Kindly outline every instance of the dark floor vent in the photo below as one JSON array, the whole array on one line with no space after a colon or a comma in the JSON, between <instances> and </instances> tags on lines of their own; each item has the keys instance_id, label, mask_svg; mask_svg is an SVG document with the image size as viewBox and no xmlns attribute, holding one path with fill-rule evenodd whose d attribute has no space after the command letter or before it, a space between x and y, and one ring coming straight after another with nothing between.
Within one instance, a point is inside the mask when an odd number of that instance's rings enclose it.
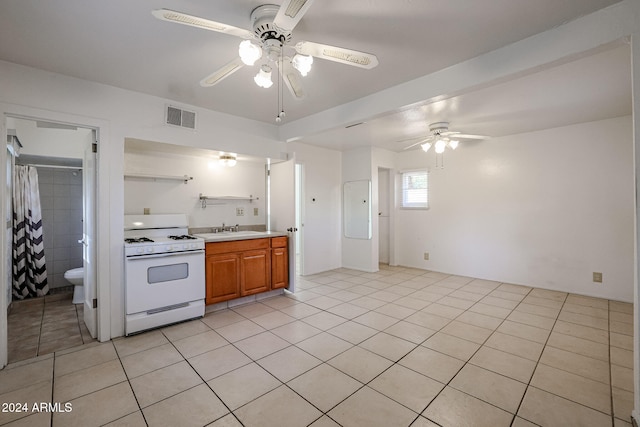
<instances>
[{"instance_id":1,"label":"dark floor vent","mask_svg":"<svg viewBox=\"0 0 640 427\"><path fill-rule=\"evenodd\" d=\"M170 106L166 106L166 124L192 129L196 129L196 113L191 111L183 110L176 107Z\"/></svg>"}]
</instances>

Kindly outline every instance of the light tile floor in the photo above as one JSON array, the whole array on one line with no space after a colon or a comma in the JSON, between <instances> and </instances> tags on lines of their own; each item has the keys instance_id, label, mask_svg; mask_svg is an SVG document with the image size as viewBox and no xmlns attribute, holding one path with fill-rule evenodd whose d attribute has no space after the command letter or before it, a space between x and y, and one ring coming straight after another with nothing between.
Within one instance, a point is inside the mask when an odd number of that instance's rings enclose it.
<instances>
[{"instance_id":1,"label":"light tile floor","mask_svg":"<svg viewBox=\"0 0 640 427\"><path fill-rule=\"evenodd\" d=\"M0 412L0 425L23 426L146 426L436 426L629 426L633 399L632 305L570 294L419 270L386 266L374 274L341 269L299 279L299 292L209 314L200 319L105 343L93 343L12 364L0 372L0 402L27 402L28 412ZM58 411L35 413L31 411L33 402L61 403ZM71 412L64 412L64 403L70 403Z\"/></svg>"}]
</instances>

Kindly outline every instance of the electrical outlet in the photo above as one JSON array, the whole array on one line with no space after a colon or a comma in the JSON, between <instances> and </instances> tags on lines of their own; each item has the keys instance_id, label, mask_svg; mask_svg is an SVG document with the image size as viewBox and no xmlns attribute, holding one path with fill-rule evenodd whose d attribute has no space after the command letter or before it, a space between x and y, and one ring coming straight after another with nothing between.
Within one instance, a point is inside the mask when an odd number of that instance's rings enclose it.
<instances>
[{"instance_id":1,"label":"electrical outlet","mask_svg":"<svg viewBox=\"0 0 640 427\"><path fill-rule=\"evenodd\" d=\"M429 252L425 252L424 255L424 260L429 260Z\"/></svg>"},{"instance_id":2,"label":"electrical outlet","mask_svg":"<svg viewBox=\"0 0 640 427\"><path fill-rule=\"evenodd\" d=\"M593 282L598 283L602 283L603 281L603 274L600 272L593 272Z\"/></svg>"},{"instance_id":3,"label":"electrical outlet","mask_svg":"<svg viewBox=\"0 0 640 427\"><path fill-rule=\"evenodd\" d=\"M259 209L257 207L255 208L254 209L254 216L258 216Z\"/></svg>"},{"instance_id":4,"label":"electrical outlet","mask_svg":"<svg viewBox=\"0 0 640 427\"><path fill-rule=\"evenodd\" d=\"M237 207L236 210L236 215L239 216L244 216L244 208L240 207Z\"/></svg>"},{"instance_id":5,"label":"electrical outlet","mask_svg":"<svg viewBox=\"0 0 640 427\"><path fill-rule=\"evenodd\" d=\"M150 213L150 208L143 208L143 214L145 215L149 215Z\"/></svg>"}]
</instances>

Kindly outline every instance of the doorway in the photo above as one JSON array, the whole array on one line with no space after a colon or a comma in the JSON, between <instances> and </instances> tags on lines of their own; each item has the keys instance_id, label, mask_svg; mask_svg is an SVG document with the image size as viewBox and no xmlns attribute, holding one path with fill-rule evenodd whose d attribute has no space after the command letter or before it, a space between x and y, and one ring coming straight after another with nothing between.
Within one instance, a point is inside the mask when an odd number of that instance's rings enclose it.
<instances>
[{"instance_id":1,"label":"doorway","mask_svg":"<svg viewBox=\"0 0 640 427\"><path fill-rule=\"evenodd\" d=\"M8 134L13 134L12 151L8 146L7 171L7 196L18 188L18 181L13 179L14 171L26 173L33 178L32 187L39 207L40 235L36 236L41 246L39 255L42 265L38 291L21 293L11 284L15 279L19 283L22 270L15 261L9 261L7 288L7 359L9 363L83 344L93 340L96 335L96 312L86 299L92 300L95 293L95 262L88 262L95 251L90 247L95 240L93 236L96 172L94 147L97 141L96 130L92 128L21 117L6 116L5 121ZM13 242L20 239L13 238L14 226L8 223L6 232L9 260L14 249L18 255L21 247ZM81 276L72 283L66 273L75 269ZM78 296L72 302L74 288ZM12 203L6 203L9 209Z\"/></svg>"}]
</instances>

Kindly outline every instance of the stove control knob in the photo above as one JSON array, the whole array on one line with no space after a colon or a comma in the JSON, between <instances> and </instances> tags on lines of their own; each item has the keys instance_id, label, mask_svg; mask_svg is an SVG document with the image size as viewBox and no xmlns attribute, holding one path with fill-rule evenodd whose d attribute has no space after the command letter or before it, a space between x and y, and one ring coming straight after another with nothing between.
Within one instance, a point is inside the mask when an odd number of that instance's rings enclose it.
<instances>
[{"instance_id":1,"label":"stove control knob","mask_svg":"<svg viewBox=\"0 0 640 427\"><path fill-rule=\"evenodd\" d=\"M184 244L183 247L183 249L186 249L184 250L188 249L189 245L188 244Z\"/></svg>"},{"instance_id":2,"label":"stove control knob","mask_svg":"<svg viewBox=\"0 0 640 427\"><path fill-rule=\"evenodd\" d=\"M170 251L174 249L173 248L171 245L167 245L169 246L166 246L166 251Z\"/></svg>"},{"instance_id":3,"label":"stove control knob","mask_svg":"<svg viewBox=\"0 0 640 427\"><path fill-rule=\"evenodd\" d=\"M142 248L137 248L137 253L143 253L144 251L144 249Z\"/></svg>"},{"instance_id":4,"label":"stove control knob","mask_svg":"<svg viewBox=\"0 0 640 427\"><path fill-rule=\"evenodd\" d=\"M154 251L153 247L149 247L145 250L150 253Z\"/></svg>"},{"instance_id":5,"label":"stove control knob","mask_svg":"<svg viewBox=\"0 0 640 427\"><path fill-rule=\"evenodd\" d=\"M197 246L195 243L192 243L191 245L190 243L190 247L195 249Z\"/></svg>"}]
</instances>

